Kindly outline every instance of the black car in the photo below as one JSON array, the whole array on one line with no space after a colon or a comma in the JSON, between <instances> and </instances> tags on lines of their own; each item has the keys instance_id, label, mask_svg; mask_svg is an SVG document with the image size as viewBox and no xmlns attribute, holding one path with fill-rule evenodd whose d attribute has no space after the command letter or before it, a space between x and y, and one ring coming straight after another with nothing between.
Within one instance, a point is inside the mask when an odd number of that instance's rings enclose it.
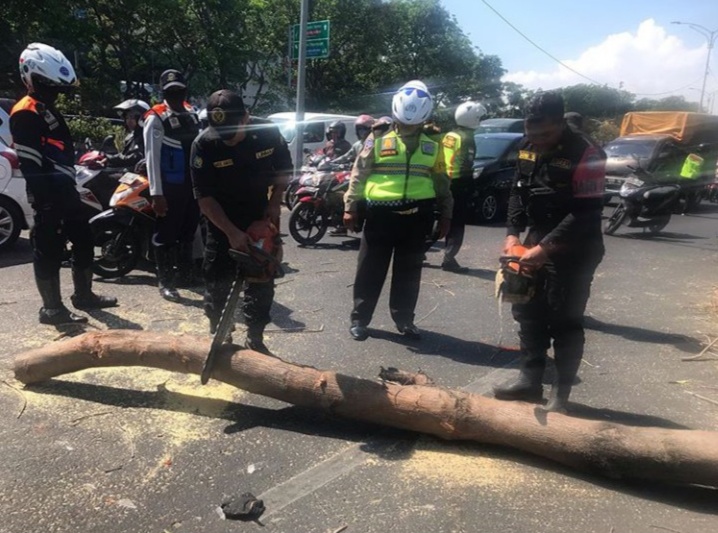
<instances>
[{"instance_id":1,"label":"black car","mask_svg":"<svg viewBox=\"0 0 718 533\"><path fill-rule=\"evenodd\" d=\"M506 214L510 189L514 178L518 156L518 145L523 137L522 133L504 133L479 133L475 135L476 151L473 167L473 187L469 202L469 209L475 220L487 223L499 221Z\"/></svg>"}]
</instances>

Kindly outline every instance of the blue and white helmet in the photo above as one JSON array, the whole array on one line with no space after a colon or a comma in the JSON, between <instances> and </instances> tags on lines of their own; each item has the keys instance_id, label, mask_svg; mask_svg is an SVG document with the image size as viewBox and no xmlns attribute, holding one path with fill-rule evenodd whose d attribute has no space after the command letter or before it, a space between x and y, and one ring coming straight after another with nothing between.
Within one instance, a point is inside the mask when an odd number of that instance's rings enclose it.
<instances>
[{"instance_id":1,"label":"blue and white helmet","mask_svg":"<svg viewBox=\"0 0 718 533\"><path fill-rule=\"evenodd\" d=\"M400 88L394 96L392 102L392 114L394 119L399 122L406 125L418 125L427 121L431 115L433 110L433 99L426 85L422 82L418 80L414 80L407 83Z\"/></svg>"},{"instance_id":2,"label":"blue and white helmet","mask_svg":"<svg viewBox=\"0 0 718 533\"><path fill-rule=\"evenodd\" d=\"M22 52L19 61L19 68L22 81L29 90L35 89L37 84L67 89L79 84L72 65L60 51L50 46L40 43L32 43Z\"/></svg>"}]
</instances>

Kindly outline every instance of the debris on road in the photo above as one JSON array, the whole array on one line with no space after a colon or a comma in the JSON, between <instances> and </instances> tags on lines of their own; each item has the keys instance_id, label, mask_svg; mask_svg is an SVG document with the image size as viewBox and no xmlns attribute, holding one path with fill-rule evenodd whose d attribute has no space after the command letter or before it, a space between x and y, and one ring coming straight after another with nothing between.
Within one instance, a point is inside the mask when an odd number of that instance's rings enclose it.
<instances>
[{"instance_id":1,"label":"debris on road","mask_svg":"<svg viewBox=\"0 0 718 533\"><path fill-rule=\"evenodd\" d=\"M249 521L257 520L265 511L265 507L263 501L258 499L250 492L246 492L238 497L230 498L221 504L221 509L226 519Z\"/></svg>"}]
</instances>

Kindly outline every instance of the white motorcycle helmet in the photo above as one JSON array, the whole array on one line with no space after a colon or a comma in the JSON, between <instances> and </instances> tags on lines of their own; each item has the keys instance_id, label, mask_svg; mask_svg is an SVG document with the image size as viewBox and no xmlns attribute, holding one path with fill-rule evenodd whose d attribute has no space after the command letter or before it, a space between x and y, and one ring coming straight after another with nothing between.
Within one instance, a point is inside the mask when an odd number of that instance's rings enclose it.
<instances>
[{"instance_id":1,"label":"white motorcycle helmet","mask_svg":"<svg viewBox=\"0 0 718 533\"><path fill-rule=\"evenodd\" d=\"M28 90L33 91L37 85L42 85L66 89L79 85L73 66L60 51L50 46L40 43L32 43L22 52L19 61L20 76Z\"/></svg>"},{"instance_id":2,"label":"white motorcycle helmet","mask_svg":"<svg viewBox=\"0 0 718 533\"><path fill-rule=\"evenodd\" d=\"M401 87L394 96L392 102L392 114L394 119L399 122L406 125L418 125L423 123L428 120L432 113L433 109L433 99L428 89L424 83L418 80L413 80Z\"/></svg>"},{"instance_id":3,"label":"white motorcycle helmet","mask_svg":"<svg viewBox=\"0 0 718 533\"><path fill-rule=\"evenodd\" d=\"M122 117L126 113L130 111L135 111L141 115L143 115L150 110L149 104L142 100L138 99L128 99L112 108Z\"/></svg>"},{"instance_id":4,"label":"white motorcycle helmet","mask_svg":"<svg viewBox=\"0 0 718 533\"><path fill-rule=\"evenodd\" d=\"M455 120L457 125L463 127L470 129L474 129L478 128L482 117L487 113L486 108L480 103L468 101L459 105L455 112Z\"/></svg>"}]
</instances>

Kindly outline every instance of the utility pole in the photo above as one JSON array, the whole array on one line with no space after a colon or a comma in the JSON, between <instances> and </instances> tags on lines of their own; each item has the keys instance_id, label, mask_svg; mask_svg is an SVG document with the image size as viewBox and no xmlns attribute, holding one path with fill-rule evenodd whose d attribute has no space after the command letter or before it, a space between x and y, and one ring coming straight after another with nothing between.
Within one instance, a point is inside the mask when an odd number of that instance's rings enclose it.
<instances>
[{"instance_id":1,"label":"utility pole","mask_svg":"<svg viewBox=\"0 0 718 533\"><path fill-rule=\"evenodd\" d=\"M309 0L301 0L301 9L299 35L298 69L297 78L296 109L295 118L296 130L294 162L295 168L301 167L301 162L303 158L303 139L305 108L306 53L307 31L309 4Z\"/></svg>"},{"instance_id":2,"label":"utility pole","mask_svg":"<svg viewBox=\"0 0 718 533\"><path fill-rule=\"evenodd\" d=\"M702 113L703 110L703 104L707 79L710 68L710 60L711 54L716 38L718 35L718 30L711 30L701 25L687 22L677 21L673 21L672 24L685 25L696 31L702 35L707 39L708 47L707 55L703 79L701 93L699 108Z\"/></svg>"}]
</instances>

